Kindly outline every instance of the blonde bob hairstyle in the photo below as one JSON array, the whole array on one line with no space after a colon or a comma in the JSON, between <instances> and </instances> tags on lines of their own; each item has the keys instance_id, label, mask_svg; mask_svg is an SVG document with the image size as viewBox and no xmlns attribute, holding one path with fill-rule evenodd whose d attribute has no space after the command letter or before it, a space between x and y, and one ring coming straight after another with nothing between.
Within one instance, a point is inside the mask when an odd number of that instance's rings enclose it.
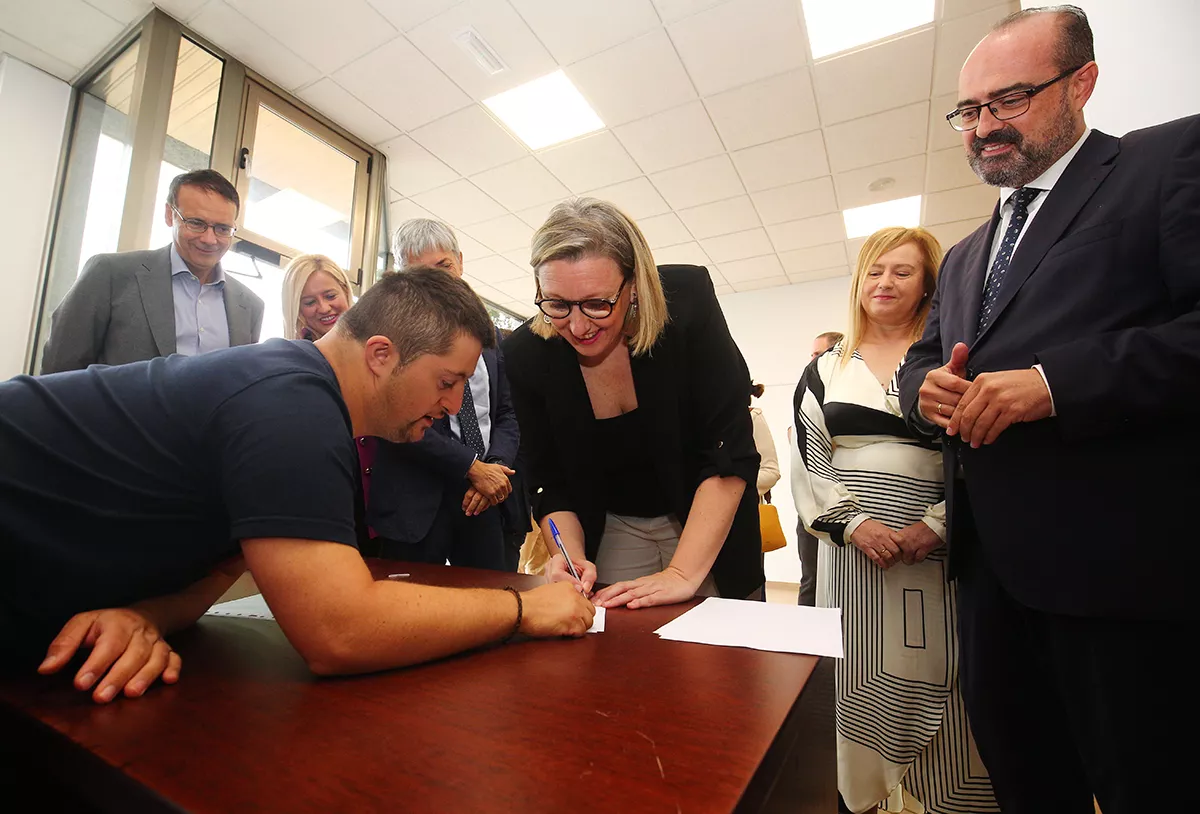
<instances>
[{"instance_id":1,"label":"blonde bob hairstyle","mask_svg":"<svg viewBox=\"0 0 1200 814\"><path fill-rule=\"evenodd\" d=\"M647 241L634 221L612 203L589 197L580 197L557 204L532 239L531 261L539 298L541 294L539 275L542 265L555 260L576 261L586 257L597 256L612 259L621 270L625 280L633 280L637 298L637 314L632 316L632 309L627 310L625 330L633 356L649 353L670 320L660 277ZM553 326L537 315L531 324L531 329L536 335L548 339L558 335Z\"/></svg>"},{"instance_id":2,"label":"blonde bob hairstyle","mask_svg":"<svg viewBox=\"0 0 1200 814\"><path fill-rule=\"evenodd\" d=\"M300 339L307 338L307 329L300 315L300 304L304 288L312 274L323 271L332 277L345 294L348 306L354 303L349 280L344 270L335 262L327 256L316 254L306 254L295 257L287 266L282 286L282 298L285 339ZM288 314L292 315L289 321Z\"/></svg>"},{"instance_id":3,"label":"blonde bob hairstyle","mask_svg":"<svg viewBox=\"0 0 1200 814\"><path fill-rule=\"evenodd\" d=\"M862 291L869 272L881 256L905 244L912 243L920 250L923 260L923 295L915 312L910 332L911 342L917 341L922 336L936 286L937 276L943 253L940 243L932 234L923 228L886 227L875 232L867 238L859 252L851 288L849 323L850 327L840 364L845 365L862 342L867 330L868 317L861 304Z\"/></svg>"}]
</instances>

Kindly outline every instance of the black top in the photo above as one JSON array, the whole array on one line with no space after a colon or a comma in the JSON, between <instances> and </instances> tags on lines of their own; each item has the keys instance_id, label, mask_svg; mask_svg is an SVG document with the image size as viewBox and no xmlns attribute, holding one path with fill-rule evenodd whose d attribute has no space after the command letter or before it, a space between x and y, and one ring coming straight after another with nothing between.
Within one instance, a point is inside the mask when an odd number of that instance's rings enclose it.
<instances>
[{"instance_id":1,"label":"black top","mask_svg":"<svg viewBox=\"0 0 1200 814\"><path fill-rule=\"evenodd\" d=\"M17 633L44 646L70 616L84 610L120 606L177 591L205 576L221 561L237 554L241 538L300 537L355 545L354 502L357 461L349 420L334 371L311 342L272 340L267 343L222 350L195 357L173 356L113 367L100 366L36 378L21 376L0 384L0 636L0 655Z\"/></svg>"},{"instance_id":2,"label":"black top","mask_svg":"<svg viewBox=\"0 0 1200 814\"><path fill-rule=\"evenodd\" d=\"M751 382L744 359L730 335L706 269L694 266L659 266L659 272L667 298L670 322L650 353L631 358L632 376L650 442L638 461L649 463L673 513L685 524L698 485L711 476L737 476L747 484L730 531L711 572L723 597L745 597L763 585L756 485L759 463L747 401ZM545 340L532 333L527 322L503 343L513 400L522 430L522 450L535 518L560 510L576 512L584 529L586 556L594 562L604 529L606 475L595 459L602 442L575 351L560 337Z\"/></svg>"},{"instance_id":3,"label":"black top","mask_svg":"<svg viewBox=\"0 0 1200 814\"><path fill-rule=\"evenodd\" d=\"M602 445L594 451L596 465L604 468L606 492L605 510L614 514L645 518L659 517L672 512L670 501L658 480L653 461L649 457L651 446L650 432L643 419L643 411L636 410L596 422Z\"/></svg>"}]
</instances>

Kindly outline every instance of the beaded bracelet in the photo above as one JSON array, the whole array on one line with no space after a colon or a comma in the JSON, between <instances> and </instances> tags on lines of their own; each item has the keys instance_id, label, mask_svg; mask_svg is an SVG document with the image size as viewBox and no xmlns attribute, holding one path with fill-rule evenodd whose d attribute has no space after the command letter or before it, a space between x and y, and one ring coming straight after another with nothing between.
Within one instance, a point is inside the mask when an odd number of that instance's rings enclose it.
<instances>
[{"instance_id":1,"label":"beaded bracelet","mask_svg":"<svg viewBox=\"0 0 1200 814\"><path fill-rule=\"evenodd\" d=\"M523 612L523 604L521 595L518 590L510 586L505 586L503 590L511 592L516 599L517 603L517 612L516 619L512 628L508 634L501 640L500 644L505 644L515 636L519 631L522 620Z\"/></svg>"}]
</instances>

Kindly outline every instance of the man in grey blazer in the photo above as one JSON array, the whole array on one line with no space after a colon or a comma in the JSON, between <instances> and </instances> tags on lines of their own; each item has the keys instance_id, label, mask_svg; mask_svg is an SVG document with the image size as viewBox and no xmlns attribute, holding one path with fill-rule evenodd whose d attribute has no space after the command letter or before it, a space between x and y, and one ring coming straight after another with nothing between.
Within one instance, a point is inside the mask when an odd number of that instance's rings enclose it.
<instances>
[{"instance_id":1,"label":"man in grey blazer","mask_svg":"<svg viewBox=\"0 0 1200 814\"><path fill-rule=\"evenodd\" d=\"M97 255L89 259L75 284L55 310L41 368L43 374L84 368L95 363L115 365L178 353L189 356L221 348L258 343L263 315L263 302L244 285L225 275L220 262L231 244L240 202L236 188L216 170L198 170L175 177L170 185L164 217L173 234L172 244L161 249Z\"/></svg>"}]
</instances>

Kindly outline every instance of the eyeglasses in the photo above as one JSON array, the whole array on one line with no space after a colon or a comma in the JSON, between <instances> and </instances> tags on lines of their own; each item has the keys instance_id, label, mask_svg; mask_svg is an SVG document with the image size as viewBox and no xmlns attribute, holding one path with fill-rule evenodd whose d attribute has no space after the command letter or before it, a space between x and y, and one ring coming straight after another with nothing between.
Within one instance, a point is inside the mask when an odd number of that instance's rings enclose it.
<instances>
[{"instance_id":1,"label":"eyeglasses","mask_svg":"<svg viewBox=\"0 0 1200 814\"><path fill-rule=\"evenodd\" d=\"M976 129L979 123L982 108L986 107L997 120L1004 121L1013 119L1022 115L1029 109L1032 97L1056 83L1080 70L1083 65L1068 70L1041 84L1008 94L983 104L958 108L945 116L952 129L963 132Z\"/></svg>"},{"instance_id":2,"label":"eyeglasses","mask_svg":"<svg viewBox=\"0 0 1200 814\"><path fill-rule=\"evenodd\" d=\"M175 206L171 206L172 210L182 223L185 230L196 235L203 235L210 227L217 237L231 237L236 231L236 226L225 224L212 224L202 219L184 217Z\"/></svg>"},{"instance_id":3,"label":"eyeglasses","mask_svg":"<svg viewBox=\"0 0 1200 814\"><path fill-rule=\"evenodd\" d=\"M593 319L603 319L611 315L616 304L619 299L627 281L623 279L617 292L611 299L595 298L577 301L543 298L535 300L537 307L548 317L558 319L568 318L572 308L577 306L584 315Z\"/></svg>"}]
</instances>

